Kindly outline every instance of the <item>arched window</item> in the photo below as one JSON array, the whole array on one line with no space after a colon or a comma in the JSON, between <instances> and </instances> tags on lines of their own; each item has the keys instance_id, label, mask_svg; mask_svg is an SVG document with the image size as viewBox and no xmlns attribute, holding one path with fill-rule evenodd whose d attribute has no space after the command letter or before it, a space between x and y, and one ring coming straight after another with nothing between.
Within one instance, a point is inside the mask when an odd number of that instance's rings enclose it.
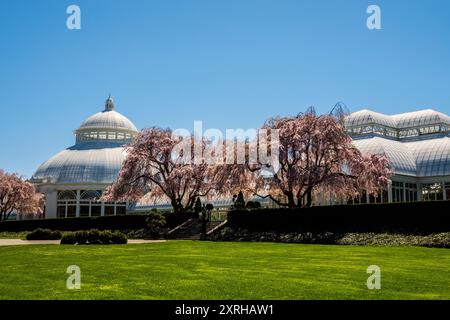
<instances>
[{"instance_id":1,"label":"arched window","mask_svg":"<svg viewBox=\"0 0 450 320\"><path fill-rule=\"evenodd\" d=\"M100 197L101 197L101 191L93 190L86 190L81 192L80 209L80 216L100 216L101 214L101 204L102 203L98 202Z\"/></svg>"},{"instance_id":2,"label":"arched window","mask_svg":"<svg viewBox=\"0 0 450 320\"><path fill-rule=\"evenodd\" d=\"M59 191L58 194L58 200L76 200L76 192L74 191L68 190L64 190L66 191Z\"/></svg>"},{"instance_id":3,"label":"arched window","mask_svg":"<svg viewBox=\"0 0 450 320\"><path fill-rule=\"evenodd\" d=\"M75 217L76 215L76 192L71 190L63 190L65 191L60 191L58 192L57 201L57 217L61 218L68 217Z\"/></svg>"},{"instance_id":4,"label":"arched window","mask_svg":"<svg viewBox=\"0 0 450 320\"><path fill-rule=\"evenodd\" d=\"M101 197L101 193L99 191L93 190L87 190L82 192L81 197L82 200L97 200Z\"/></svg>"}]
</instances>

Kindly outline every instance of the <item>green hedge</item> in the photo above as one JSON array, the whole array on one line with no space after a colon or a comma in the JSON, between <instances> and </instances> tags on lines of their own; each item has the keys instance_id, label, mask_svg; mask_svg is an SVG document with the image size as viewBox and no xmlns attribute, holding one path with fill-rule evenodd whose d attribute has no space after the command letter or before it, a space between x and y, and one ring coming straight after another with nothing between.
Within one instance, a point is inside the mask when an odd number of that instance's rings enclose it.
<instances>
[{"instance_id":1,"label":"green hedge","mask_svg":"<svg viewBox=\"0 0 450 320\"><path fill-rule=\"evenodd\" d=\"M288 232L266 231L253 232L243 229L235 229L226 227L221 230L208 237L208 240L217 241L265 242L275 242L290 243L313 244L346 245L392 246L418 246L440 248L450 248L450 232L442 233L435 233L428 235L411 235L383 233L346 233L342 234L327 232L317 233L305 232L301 233L295 232Z\"/></svg>"},{"instance_id":2,"label":"green hedge","mask_svg":"<svg viewBox=\"0 0 450 320\"><path fill-rule=\"evenodd\" d=\"M60 240L62 236L62 235L61 231L38 228L31 232L26 235L26 240Z\"/></svg>"},{"instance_id":3,"label":"green hedge","mask_svg":"<svg viewBox=\"0 0 450 320\"><path fill-rule=\"evenodd\" d=\"M326 232L342 233L357 232L393 232L409 234L427 234L450 231L450 201L429 202L355 205L330 206L290 209L283 209L236 210L228 213L228 225L235 229L241 228L252 231L267 231L271 230L293 232L313 232L317 233Z\"/></svg>"},{"instance_id":4,"label":"green hedge","mask_svg":"<svg viewBox=\"0 0 450 320\"><path fill-rule=\"evenodd\" d=\"M62 236L60 244L76 244L80 245L89 244L100 244L104 245L113 244L126 244L128 240L125 234L117 231L113 232L109 231L89 230L90 231L81 230L83 231L71 232L67 232Z\"/></svg>"},{"instance_id":5,"label":"green hedge","mask_svg":"<svg viewBox=\"0 0 450 320\"><path fill-rule=\"evenodd\" d=\"M0 231L18 232L21 231L31 231L40 228L45 229L65 231L88 230L92 229L105 230L131 230L144 229L148 226L146 220L148 216L147 214L133 214L131 215L105 216L101 217L82 217L70 218L48 219L27 220L7 221L0 222ZM182 223L190 218L197 216L192 213L166 213L166 227L171 229Z\"/></svg>"},{"instance_id":6,"label":"green hedge","mask_svg":"<svg viewBox=\"0 0 450 320\"><path fill-rule=\"evenodd\" d=\"M147 215L121 215L117 216L89 217L66 218L52 219L21 220L13 221L5 221L0 223L0 231L31 231L39 228L64 231L87 230L93 229L106 230L119 230L144 228L146 225L146 221Z\"/></svg>"}]
</instances>

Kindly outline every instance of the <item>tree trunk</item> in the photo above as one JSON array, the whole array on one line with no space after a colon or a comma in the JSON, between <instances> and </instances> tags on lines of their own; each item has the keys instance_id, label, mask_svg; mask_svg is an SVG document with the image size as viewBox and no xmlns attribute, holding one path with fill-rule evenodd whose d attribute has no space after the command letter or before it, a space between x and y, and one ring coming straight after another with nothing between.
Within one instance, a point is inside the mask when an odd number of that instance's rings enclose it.
<instances>
[{"instance_id":1,"label":"tree trunk","mask_svg":"<svg viewBox=\"0 0 450 320\"><path fill-rule=\"evenodd\" d=\"M288 192L286 193L288 200L288 208L295 208L296 206L296 205L293 193L292 192Z\"/></svg>"},{"instance_id":2,"label":"tree trunk","mask_svg":"<svg viewBox=\"0 0 450 320\"><path fill-rule=\"evenodd\" d=\"M304 206L308 207L311 207L312 205L312 190L308 190L306 194L306 205Z\"/></svg>"},{"instance_id":3,"label":"tree trunk","mask_svg":"<svg viewBox=\"0 0 450 320\"><path fill-rule=\"evenodd\" d=\"M174 212L175 213L179 213L183 211L183 206L175 199L171 199L171 204L173 208Z\"/></svg>"}]
</instances>

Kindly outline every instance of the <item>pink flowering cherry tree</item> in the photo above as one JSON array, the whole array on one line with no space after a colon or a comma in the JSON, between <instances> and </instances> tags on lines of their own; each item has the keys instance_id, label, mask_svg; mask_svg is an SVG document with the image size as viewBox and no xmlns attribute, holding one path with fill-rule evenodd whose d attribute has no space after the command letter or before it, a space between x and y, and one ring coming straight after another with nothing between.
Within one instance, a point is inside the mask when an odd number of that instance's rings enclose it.
<instances>
[{"instance_id":1,"label":"pink flowering cherry tree","mask_svg":"<svg viewBox=\"0 0 450 320\"><path fill-rule=\"evenodd\" d=\"M43 213L44 199L42 194L36 192L35 187L30 182L26 181L18 175L14 173L12 174L8 173L3 170L0 170L0 221L7 220L13 212L19 214L33 214L37 215Z\"/></svg>"},{"instance_id":2,"label":"pink flowering cherry tree","mask_svg":"<svg viewBox=\"0 0 450 320\"><path fill-rule=\"evenodd\" d=\"M279 131L279 162L277 168L273 168L263 163L248 166L248 174L252 175L256 182L255 194L263 198L269 198L279 205L291 208L298 206L312 206L313 193L325 193L330 196L347 197L357 196L364 191L375 195L389 187L391 172L389 161L384 157L377 155L364 156L352 143L351 137L347 134L343 125L337 118L331 115L318 116L313 112L307 112L294 117L274 118L269 119L262 128ZM272 173L268 177L262 178L263 173L268 171Z\"/></svg>"},{"instance_id":3,"label":"pink flowering cherry tree","mask_svg":"<svg viewBox=\"0 0 450 320\"><path fill-rule=\"evenodd\" d=\"M154 127L142 131L131 144L124 149L127 155L116 181L107 189L102 198L105 201L138 201L169 202L173 208L174 212L181 212L192 209L198 197L219 197L233 191L233 186L239 184L232 178L236 176L233 172L233 167L225 165L223 160L216 163L206 161L203 157L204 153L209 150L214 157L214 149L209 146L210 142L202 138L187 137L179 138L169 129L163 129Z\"/></svg>"}]
</instances>

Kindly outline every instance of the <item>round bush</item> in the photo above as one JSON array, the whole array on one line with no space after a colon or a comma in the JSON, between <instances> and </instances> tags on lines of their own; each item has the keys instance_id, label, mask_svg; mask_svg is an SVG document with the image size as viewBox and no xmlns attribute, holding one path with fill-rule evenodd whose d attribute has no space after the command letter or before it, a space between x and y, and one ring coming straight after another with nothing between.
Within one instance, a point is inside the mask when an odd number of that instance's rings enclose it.
<instances>
[{"instance_id":1,"label":"round bush","mask_svg":"<svg viewBox=\"0 0 450 320\"><path fill-rule=\"evenodd\" d=\"M47 229L38 228L31 232L26 235L26 239L29 240L57 240L61 239L62 235L63 234L59 231L55 231Z\"/></svg>"},{"instance_id":2,"label":"round bush","mask_svg":"<svg viewBox=\"0 0 450 320\"><path fill-rule=\"evenodd\" d=\"M100 242L100 231L95 229L87 232L87 239L90 245L91 244L99 244Z\"/></svg>"},{"instance_id":3,"label":"round bush","mask_svg":"<svg viewBox=\"0 0 450 320\"><path fill-rule=\"evenodd\" d=\"M94 244L127 244L127 239L126 235L118 231L114 232L108 231L91 230L87 231L65 232L61 239L61 244L87 244L85 243Z\"/></svg>"},{"instance_id":4,"label":"round bush","mask_svg":"<svg viewBox=\"0 0 450 320\"><path fill-rule=\"evenodd\" d=\"M113 233L109 231L101 231L99 235L99 239L102 244L108 244L112 243Z\"/></svg>"},{"instance_id":5,"label":"round bush","mask_svg":"<svg viewBox=\"0 0 450 320\"><path fill-rule=\"evenodd\" d=\"M86 231L78 231L74 233L76 234L75 235L76 241L79 244L86 244L88 240L88 232Z\"/></svg>"},{"instance_id":6,"label":"round bush","mask_svg":"<svg viewBox=\"0 0 450 320\"><path fill-rule=\"evenodd\" d=\"M68 244L73 245L77 243L77 241L76 236L74 232L67 232L65 233L64 233L61 239L60 245L61 244Z\"/></svg>"},{"instance_id":7,"label":"round bush","mask_svg":"<svg viewBox=\"0 0 450 320\"><path fill-rule=\"evenodd\" d=\"M127 244L127 239L126 235L120 232L116 231L117 232L112 233L112 237L111 239L112 243L117 244Z\"/></svg>"}]
</instances>

